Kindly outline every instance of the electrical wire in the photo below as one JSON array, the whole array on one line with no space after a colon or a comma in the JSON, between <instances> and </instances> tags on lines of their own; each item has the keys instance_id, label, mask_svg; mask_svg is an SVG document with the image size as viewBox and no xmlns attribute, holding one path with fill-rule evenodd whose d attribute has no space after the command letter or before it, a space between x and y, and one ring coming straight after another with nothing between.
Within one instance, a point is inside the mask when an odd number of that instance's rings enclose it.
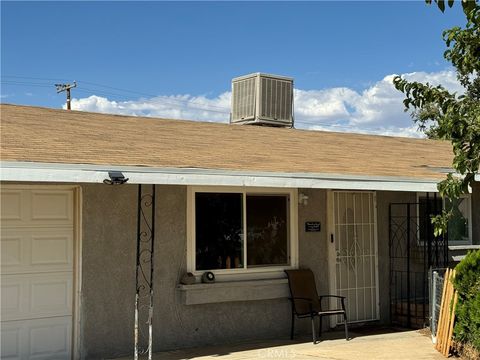
<instances>
[{"instance_id":1,"label":"electrical wire","mask_svg":"<svg viewBox=\"0 0 480 360\"><path fill-rule=\"evenodd\" d=\"M51 87L53 86L42 83L33 83L14 81L1 81L2 84L13 85L24 86L28 86L47 87Z\"/></svg>"},{"instance_id":2,"label":"electrical wire","mask_svg":"<svg viewBox=\"0 0 480 360\"><path fill-rule=\"evenodd\" d=\"M84 81L80 81L83 83L102 87L129 93L146 96L153 98L162 97L161 95L155 95L142 92L135 91L104 85L92 82ZM168 97L169 100L181 102L196 103L203 105L204 104L196 102L193 100L181 99L177 99ZM221 106L213 105L207 105L213 108L216 108L224 110L229 110L229 108Z\"/></svg>"},{"instance_id":3,"label":"electrical wire","mask_svg":"<svg viewBox=\"0 0 480 360\"><path fill-rule=\"evenodd\" d=\"M3 77L10 78L28 79L39 80L58 81L70 81L67 79L55 78L51 78L33 77L20 76L12 75L1 75L2 79Z\"/></svg>"},{"instance_id":4,"label":"electrical wire","mask_svg":"<svg viewBox=\"0 0 480 360\"><path fill-rule=\"evenodd\" d=\"M206 104L203 106L193 106L190 104L196 104L195 102L186 100L182 100L181 103L188 109L193 109L224 114L229 114L229 111L222 111L210 108L211 105ZM89 91L96 94L108 96L112 96L117 98L121 98L123 96L120 94L114 93L101 90L82 87L81 89L77 87L77 91ZM178 107L179 103L173 98L160 96L156 96L151 98L155 100L150 99L151 102L159 102L165 104L170 104ZM121 101L126 101L125 99ZM226 109L228 108L223 108Z\"/></svg>"},{"instance_id":5,"label":"electrical wire","mask_svg":"<svg viewBox=\"0 0 480 360\"><path fill-rule=\"evenodd\" d=\"M175 106L182 104L186 105L188 110L198 110L228 115L231 112L229 108L213 105L200 103L193 100L185 99L178 99L159 95L155 95L101 84L94 82L79 80L76 84L89 84L94 86L92 87L77 86L75 91L87 94L92 93L110 97L110 99L115 99L122 102L128 102L121 93L107 91L94 87L99 87L107 89L116 90L120 92L128 93L145 96L153 98L160 103L169 104ZM356 126L345 124L335 124L319 122L312 119L295 119L295 125L300 125L300 127L319 126L335 129L341 131L341 129L350 130L360 130ZM1 80L0 83L3 84L17 86L29 86L50 88L54 86L44 82L32 82L20 80ZM32 77L12 75L2 75L1 78L6 78L30 80L53 81L70 81L66 79L54 78ZM370 131L384 131L388 129L376 127L367 129ZM202 106L192 106L192 104L197 104ZM221 109L226 111L217 110L215 109Z\"/></svg>"},{"instance_id":6,"label":"electrical wire","mask_svg":"<svg viewBox=\"0 0 480 360\"><path fill-rule=\"evenodd\" d=\"M116 90L122 92L145 96L152 98L161 98L163 102L170 103L179 103L188 104L190 108L195 108L190 105L194 104L202 106L201 110L204 110L212 112L226 113L230 114L230 108L216 105L208 104L201 103L193 99L181 99L162 96L160 95L155 95L143 92L136 91L114 87L93 82L86 81L82 80L77 80L77 84L80 86L82 83L87 84L108 89ZM2 75L2 78L15 78L36 80L55 81L68 81L64 79L54 78L49 78L31 77L11 75ZM115 93L110 92L99 89L90 89L91 91L96 92L102 92L102 94L116 96L122 96L121 94ZM88 88L82 87L86 90Z\"/></svg>"},{"instance_id":7,"label":"electrical wire","mask_svg":"<svg viewBox=\"0 0 480 360\"><path fill-rule=\"evenodd\" d=\"M209 107L214 107L223 109L227 110L229 108L219 107L207 104L200 104L204 106L192 106L192 104L198 104L198 102L187 100L189 99L181 99L167 98L160 96L151 96L159 103L168 104L179 107L180 104L186 106L186 109L199 110L208 112L224 114L226 115L230 113L229 111L221 111L216 109L212 109ZM74 90L77 92L81 92L89 94L94 94L112 97L120 101L125 102L129 101L124 99L124 95L97 89L92 88L78 87ZM44 87L49 88L53 86L45 83L39 83L18 81L2 80L1 83L6 85L21 86L25 86ZM80 85L82 83L76 82Z\"/></svg>"}]
</instances>

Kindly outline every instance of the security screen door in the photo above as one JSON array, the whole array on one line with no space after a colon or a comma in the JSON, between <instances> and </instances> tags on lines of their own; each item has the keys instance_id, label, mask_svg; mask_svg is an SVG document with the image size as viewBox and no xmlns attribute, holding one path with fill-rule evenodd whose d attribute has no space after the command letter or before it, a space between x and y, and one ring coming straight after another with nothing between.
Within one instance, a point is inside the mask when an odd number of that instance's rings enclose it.
<instances>
[{"instance_id":1,"label":"security screen door","mask_svg":"<svg viewBox=\"0 0 480 360\"><path fill-rule=\"evenodd\" d=\"M333 231L330 245L334 247L333 259L335 279L333 283L336 294L347 297L347 314L349 322L358 322L374 320L378 320L377 270L377 254L375 214L375 194L371 192L356 192L334 191L331 200L334 205L329 207L333 213L331 218L333 222ZM339 316L332 325L343 322Z\"/></svg>"}]
</instances>

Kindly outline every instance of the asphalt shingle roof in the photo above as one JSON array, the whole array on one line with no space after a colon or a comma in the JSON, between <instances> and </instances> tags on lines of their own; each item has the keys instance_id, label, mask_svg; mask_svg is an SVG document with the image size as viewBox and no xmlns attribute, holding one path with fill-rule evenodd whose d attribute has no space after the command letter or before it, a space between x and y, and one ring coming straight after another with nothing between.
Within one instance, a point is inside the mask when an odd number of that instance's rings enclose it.
<instances>
[{"instance_id":1,"label":"asphalt shingle roof","mask_svg":"<svg viewBox=\"0 0 480 360\"><path fill-rule=\"evenodd\" d=\"M243 126L203 122L114 115L2 104L0 108L1 122L1 161L111 165L177 168L186 168L293 173L315 173L385 177L403 177L430 180L443 179L445 168L450 169L453 157L450 143L445 141L303 130L252 126Z\"/></svg>"}]
</instances>

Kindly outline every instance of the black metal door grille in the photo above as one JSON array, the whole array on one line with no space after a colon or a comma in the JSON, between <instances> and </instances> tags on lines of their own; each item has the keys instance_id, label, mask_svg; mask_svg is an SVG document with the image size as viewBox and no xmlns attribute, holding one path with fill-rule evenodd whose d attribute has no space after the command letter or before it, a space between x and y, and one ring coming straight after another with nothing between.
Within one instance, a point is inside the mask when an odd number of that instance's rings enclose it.
<instances>
[{"instance_id":1,"label":"black metal door grille","mask_svg":"<svg viewBox=\"0 0 480 360\"><path fill-rule=\"evenodd\" d=\"M390 311L392 324L412 328L421 328L429 323L428 304L429 304L428 273L431 267L445 267L448 260L447 240L441 237L434 237L430 216L441 213L441 207L437 206L438 202L435 194L431 200L426 201L422 203L391 203L389 207L389 220L390 278Z\"/></svg>"}]
</instances>

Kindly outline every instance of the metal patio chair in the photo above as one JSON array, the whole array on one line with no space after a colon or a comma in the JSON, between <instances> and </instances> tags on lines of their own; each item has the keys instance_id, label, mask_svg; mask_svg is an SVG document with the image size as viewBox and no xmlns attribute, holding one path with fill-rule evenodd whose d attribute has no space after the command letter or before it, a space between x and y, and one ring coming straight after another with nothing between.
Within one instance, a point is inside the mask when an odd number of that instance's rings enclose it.
<instances>
[{"instance_id":1,"label":"metal patio chair","mask_svg":"<svg viewBox=\"0 0 480 360\"><path fill-rule=\"evenodd\" d=\"M326 295L318 296L313 272L308 269L301 269L297 270L284 270L287 274L291 297L290 296L292 314L291 321L291 338L293 341L294 331L294 327L295 317L302 318L311 318L313 343L317 342L315 328L315 317L319 317L319 336L321 336L322 326L322 317L329 316L343 315L345 330L345 336L347 341L349 340L348 335L347 315L345 305L345 297L334 295ZM341 304L341 308L329 309L322 307L322 299L337 298L337 305L339 299Z\"/></svg>"}]
</instances>

